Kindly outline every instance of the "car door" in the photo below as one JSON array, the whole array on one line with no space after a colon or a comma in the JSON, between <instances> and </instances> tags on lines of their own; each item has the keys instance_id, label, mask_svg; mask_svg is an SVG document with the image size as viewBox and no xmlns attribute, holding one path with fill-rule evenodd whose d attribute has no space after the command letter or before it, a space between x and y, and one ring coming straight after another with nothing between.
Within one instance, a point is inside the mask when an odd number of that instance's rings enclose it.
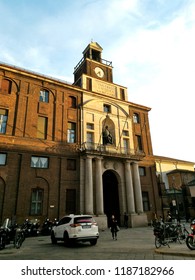
<instances>
[{"instance_id":1,"label":"car door","mask_svg":"<svg viewBox=\"0 0 195 280\"><path fill-rule=\"evenodd\" d=\"M70 217L63 217L59 222L56 228L56 238L63 238L64 236L64 232L67 226L71 219Z\"/></svg>"}]
</instances>

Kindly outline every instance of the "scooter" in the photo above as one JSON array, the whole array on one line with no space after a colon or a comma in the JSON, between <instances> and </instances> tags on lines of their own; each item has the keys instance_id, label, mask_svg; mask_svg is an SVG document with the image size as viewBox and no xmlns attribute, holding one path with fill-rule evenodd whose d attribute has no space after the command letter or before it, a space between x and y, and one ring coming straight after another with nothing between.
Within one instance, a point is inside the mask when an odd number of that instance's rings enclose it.
<instances>
[{"instance_id":1,"label":"scooter","mask_svg":"<svg viewBox=\"0 0 195 280\"><path fill-rule=\"evenodd\" d=\"M191 250L195 250L195 219L193 220L192 221L190 226L191 230L191 233L189 233L186 239L186 243L187 247Z\"/></svg>"}]
</instances>

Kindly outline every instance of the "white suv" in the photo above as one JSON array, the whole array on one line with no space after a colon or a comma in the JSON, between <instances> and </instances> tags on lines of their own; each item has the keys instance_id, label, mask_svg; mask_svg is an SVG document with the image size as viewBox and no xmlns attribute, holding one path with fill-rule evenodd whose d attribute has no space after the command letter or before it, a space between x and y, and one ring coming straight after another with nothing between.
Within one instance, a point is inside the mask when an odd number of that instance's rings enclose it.
<instances>
[{"instance_id":1,"label":"white suv","mask_svg":"<svg viewBox=\"0 0 195 280\"><path fill-rule=\"evenodd\" d=\"M51 242L56 245L57 241L64 241L65 245L66 245L71 242L76 242L80 241L85 242L89 241L91 245L96 245L97 241L99 237L99 233L97 224L94 219L93 216L89 215L68 215L70 216L65 216L59 220L58 224L52 228L51 235Z\"/></svg>"}]
</instances>

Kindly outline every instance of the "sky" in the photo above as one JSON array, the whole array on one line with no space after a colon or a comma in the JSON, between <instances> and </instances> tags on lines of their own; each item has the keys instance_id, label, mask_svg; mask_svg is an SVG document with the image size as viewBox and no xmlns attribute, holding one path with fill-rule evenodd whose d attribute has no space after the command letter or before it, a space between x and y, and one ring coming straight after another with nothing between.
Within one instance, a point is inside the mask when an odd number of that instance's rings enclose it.
<instances>
[{"instance_id":1,"label":"sky","mask_svg":"<svg viewBox=\"0 0 195 280\"><path fill-rule=\"evenodd\" d=\"M176 159L195 162L194 131L194 113L195 71L195 0L80 0L0 0L0 61L67 81L72 84L74 68L82 57L82 52L91 41L97 42L103 49L102 58L112 62L113 67L113 83L128 87L128 101L152 108L149 114L150 130L154 155L169 157Z\"/></svg>"}]
</instances>

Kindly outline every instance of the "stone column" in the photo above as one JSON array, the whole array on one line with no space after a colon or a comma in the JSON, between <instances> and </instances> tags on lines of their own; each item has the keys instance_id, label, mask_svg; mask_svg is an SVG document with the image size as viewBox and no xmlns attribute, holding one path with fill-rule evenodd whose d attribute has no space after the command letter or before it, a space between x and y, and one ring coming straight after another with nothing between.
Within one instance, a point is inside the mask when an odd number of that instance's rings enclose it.
<instances>
[{"instance_id":1,"label":"stone column","mask_svg":"<svg viewBox=\"0 0 195 280\"><path fill-rule=\"evenodd\" d=\"M132 178L130 162L128 161L126 161L125 164L125 170L126 186L126 190L127 206L128 211L129 215L131 213L135 213L135 207L134 198L134 194Z\"/></svg>"},{"instance_id":2,"label":"stone column","mask_svg":"<svg viewBox=\"0 0 195 280\"><path fill-rule=\"evenodd\" d=\"M92 165L92 157L88 156L87 156L85 160L86 161L85 164L85 214L93 214L93 182Z\"/></svg>"},{"instance_id":3,"label":"stone column","mask_svg":"<svg viewBox=\"0 0 195 280\"><path fill-rule=\"evenodd\" d=\"M84 206L85 200L85 160L82 158L80 158L80 213L84 213L85 211L85 204Z\"/></svg>"},{"instance_id":4,"label":"stone column","mask_svg":"<svg viewBox=\"0 0 195 280\"><path fill-rule=\"evenodd\" d=\"M142 196L141 185L139 171L138 163L135 162L132 164L133 168L133 175L135 198L136 212L139 213L143 213L143 207Z\"/></svg>"},{"instance_id":5,"label":"stone column","mask_svg":"<svg viewBox=\"0 0 195 280\"><path fill-rule=\"evenodd\" d=\"M101 162L102 158L100 157L98 157L94 160L96 160L96 214L98 215L102 215L104 214L103 199L103 190L102 173L102 165L101 167L102 160Z\"/></svg>"}]
</instances>

